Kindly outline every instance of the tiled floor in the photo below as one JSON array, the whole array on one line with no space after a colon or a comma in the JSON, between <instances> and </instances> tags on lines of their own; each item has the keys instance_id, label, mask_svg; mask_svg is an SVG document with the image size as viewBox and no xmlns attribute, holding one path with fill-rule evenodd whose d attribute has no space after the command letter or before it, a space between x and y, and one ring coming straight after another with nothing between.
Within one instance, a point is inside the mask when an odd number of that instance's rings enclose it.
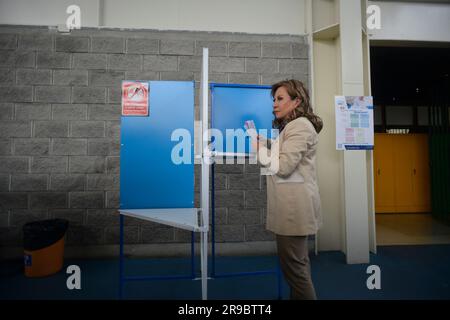
<instances>
[{"instance_id":1,"label":"tiled floor","mask_svg":"<svg viewBox=\"0 0 450 320\"><path fill-rule=\"evenodd\" d=\"M377 245L405 245L428 244L450 244L450 226L444 224L432 218L431 214L411 213L396 213L394 214L376 214L376 225Z\"/></svg>"}]
</instances>

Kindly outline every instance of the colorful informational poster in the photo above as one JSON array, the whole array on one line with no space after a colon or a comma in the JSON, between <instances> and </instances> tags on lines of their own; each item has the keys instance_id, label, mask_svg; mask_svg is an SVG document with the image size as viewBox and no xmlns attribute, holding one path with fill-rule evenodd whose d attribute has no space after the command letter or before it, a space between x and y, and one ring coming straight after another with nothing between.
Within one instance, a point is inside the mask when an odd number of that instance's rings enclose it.
<instances>
[{"instance_id":1,"label":"colorful informational poster","mask_svg":"<svg viewBox=\"0 0 450 320\"><path fill-rule=\"evenodd\" d=\"M372 150L374 142L373 100L372 96L335 96L336 133L336 150Z\"/></svg>"},{"instance_id":2,"label":"colorful informational poster","mask_svg":"<svg viewBox=\"0 0 450 320\"><path fill-rule=\"evenodd\" d=\"M149 116L149 86L148 82L128 81L122 81L122 116Z\"/></svg>"}]
</instances>

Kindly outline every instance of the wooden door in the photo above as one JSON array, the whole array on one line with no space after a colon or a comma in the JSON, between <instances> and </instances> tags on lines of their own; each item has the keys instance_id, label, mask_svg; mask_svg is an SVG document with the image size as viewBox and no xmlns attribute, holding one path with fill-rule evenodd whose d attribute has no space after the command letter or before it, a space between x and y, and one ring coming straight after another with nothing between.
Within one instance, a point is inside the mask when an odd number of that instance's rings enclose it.
<instances>
[{"instance_id":1,"label":"wooden door","mask_svg":"<svg viewBox=\"0 0 450 320\"><path fill-rule=\"evenodd\" d=\"M413 212L431 212L430 184L429 150L428 147L428 135L424 134L414 134L412 153L413 171Z\"/></svg>"},{"instance_id":2,"label":"wooden door","mask_svg":"<svg viewBox=\"0 0 450 320\"><path fill-rule=\"evenodd\" d=\"M390 135L386 134L375 134L374 140L374 170L375 206L376 210L374 211L381 213L396 212L395 199L395 191L394 176L395 172L393 152L394 154L394 142Z\"/></svg>"},{"instance_id":3,"label":"wooden door","mask_svg":"<svg viewBox=\"0 0 450 320\"><path fill-rule=\"evenodd\" d=\"M413 154L412 150L414 145L411 135L392 135L390 139L393 139L394 149L394 160L395 172L394 176L395 186L395 192L396 212L411 212L413 209L413 196L414 192L413 187L413 171L412 158Z\"/></svg>"},{"instance_id":4,"label":"wooden door","mask_svg":"<svg viewBox=\"0 0 450 320\"><path fill-rule=\"evenodd\" d=\"M429 162L428 153L428 136L424 134L392 135L386 134L375 134L374 161L375 211L378 213L427 212L431 211Z\"/></svg>"}]
</instances>

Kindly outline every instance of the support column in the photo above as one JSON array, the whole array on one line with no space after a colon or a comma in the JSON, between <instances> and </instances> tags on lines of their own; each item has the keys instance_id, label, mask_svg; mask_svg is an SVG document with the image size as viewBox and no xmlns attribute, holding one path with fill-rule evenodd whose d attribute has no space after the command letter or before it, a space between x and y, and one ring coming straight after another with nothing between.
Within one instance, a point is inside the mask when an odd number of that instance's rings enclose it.
<instances>
[{"instance_id":1,"label":"support column","mask_svg":"<svg viewBox=\"0 0 450 320\"><path fill-rule=\"evenodd\" d=\"M347 264L369 263L369 228L368 214L369 210L368 195L368 188L366 154L367 151L361 150L354 150L350 151L344 151L344 182L345 200L345 247ZM348 96L357 96L364 95L364 83L362 39L362 15L361 0L341 0L339 5L340 21L341 55L342 94Z\"/></svg>"}]
</instances>

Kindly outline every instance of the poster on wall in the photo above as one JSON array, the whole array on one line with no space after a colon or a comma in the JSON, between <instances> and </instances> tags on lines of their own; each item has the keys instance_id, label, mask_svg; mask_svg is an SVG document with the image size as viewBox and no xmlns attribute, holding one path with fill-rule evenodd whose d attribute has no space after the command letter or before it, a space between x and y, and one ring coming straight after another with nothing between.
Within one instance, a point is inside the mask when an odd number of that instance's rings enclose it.
<instances>
[{"instance_id":1,"label":"poster on wall","mask_svg":"<svg viewBox=\"0 0 450 320\"><path fill-rule=\"evenodd\" d=\"M127 81L122 81L122 116L149 116L149 82Z\"/></svg>"},{"instance_id":2,"label":"poster on wall","mask_svg":"<svg viewBox=\"0 0 450 320\"><path fill-rule=\"evenodd\" d=\"M374 131L373 108L373 96L335 96L336 134L336 150L372 150L374 143Z\"/></svg>"}]
</instances>

